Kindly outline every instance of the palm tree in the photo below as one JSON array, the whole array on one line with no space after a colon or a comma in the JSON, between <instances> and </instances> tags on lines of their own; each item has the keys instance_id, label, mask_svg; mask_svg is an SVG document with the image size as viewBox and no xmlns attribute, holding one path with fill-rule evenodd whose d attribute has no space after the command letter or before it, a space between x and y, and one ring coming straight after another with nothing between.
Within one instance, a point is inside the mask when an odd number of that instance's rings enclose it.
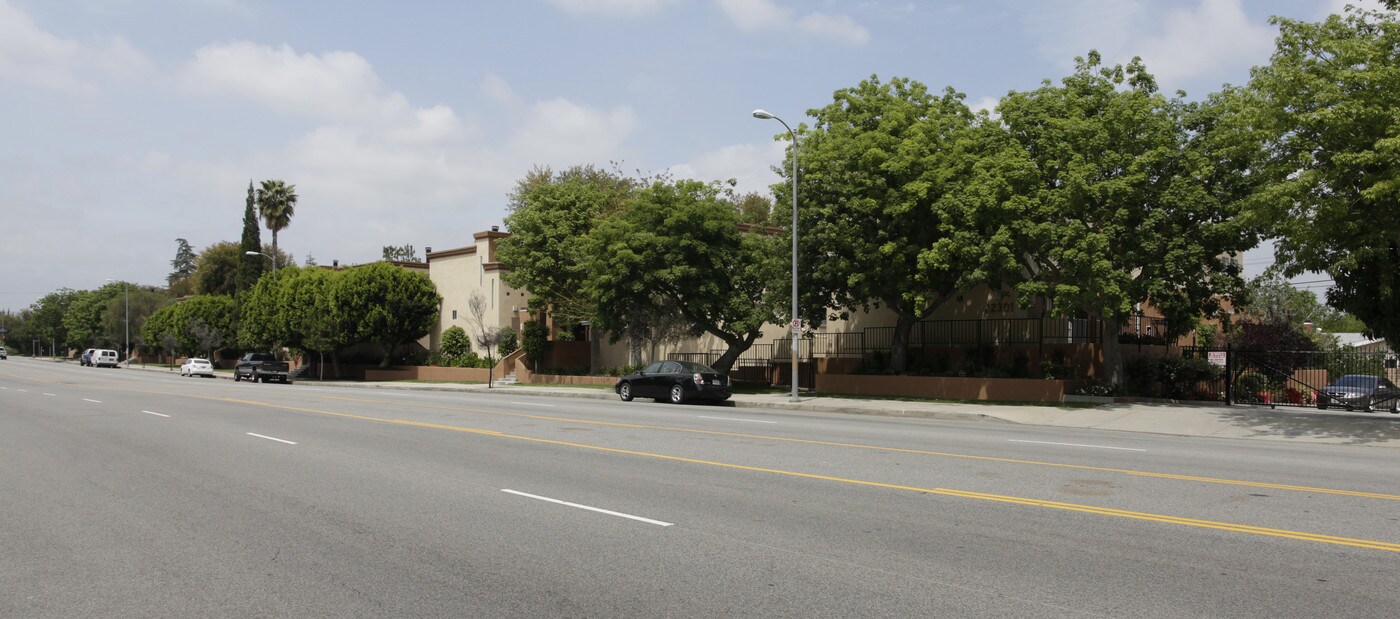
<instances>
[{"instance_id":1,"label":"palm tree","mask_svg":"<svg viewBox=\"0 0 1400 619\"><path fill-rule=\"evenodd\" d=\"M261 183L261 187L256 194L260 217L272 234L272 252L274 256L278 255L278 246L277 239L279 231L286 228L294 214L297 198L294 185L289 185L281 180L266 180ZM273 269L275 274L277 265L275 259Z\"/></svg>"}]
</instances>

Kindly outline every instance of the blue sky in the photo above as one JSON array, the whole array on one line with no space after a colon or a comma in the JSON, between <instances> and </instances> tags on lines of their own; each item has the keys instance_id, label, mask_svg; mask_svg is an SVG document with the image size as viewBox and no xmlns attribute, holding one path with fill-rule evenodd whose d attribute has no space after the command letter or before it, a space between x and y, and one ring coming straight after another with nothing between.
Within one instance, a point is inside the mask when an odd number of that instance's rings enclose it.
<instances>
[{"instance_id":1,"label":"blue sky","mask_svg":"<svg viewBox=\"0 0 1400 619\"><path fill-rule=\"evenodd\" d=\"M163 284L180 237L200 249L221 240L238 241L247 182L278 177L296 186L301 204L279 244L302 261L355 263L376 260L385 244L446 249L471 243L471 234L502 222L508 190L532 166L620 162L621 168L710 180L736 178L742 190L766 192L782 156L778 124L749 116L760 106L795 124L841 89L872 75L910 77L938 90L952 85L976 107L994 107L997 97L1067 75L1075 56L1096 48L1112 63L1141 55L1166 91L1184 89L1192 99L1247 79L1250 66L1267 62L1275 33L1270 14L1317 21L1346 1L1235 0L1070 0L961 2L745 0L520 0L509 2L274 2L259 0L0 0L0 112L6 120L0 147L0 307L18 310L58 287L96 288L109 278ZM1250 275L1269 265L1267 250L1246 255Z\"/></svg>"}]
</instances>

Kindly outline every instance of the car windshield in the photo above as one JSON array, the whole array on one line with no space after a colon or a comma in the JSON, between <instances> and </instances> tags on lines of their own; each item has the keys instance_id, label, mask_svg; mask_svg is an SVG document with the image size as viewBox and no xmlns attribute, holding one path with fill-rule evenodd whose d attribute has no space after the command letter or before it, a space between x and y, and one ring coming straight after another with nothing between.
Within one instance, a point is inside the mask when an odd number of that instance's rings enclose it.
<instances>
[{"instance_id":1,"label":"car windshield","mask_svg":"<svg viewBox=\"0 0 1400 619\"><path fill-rule=\"evenodd\" d=\"M1364 389L1372 389L1376 387L1379 378L1373 376L1359 375L1348 375L1339 378L1330 385L1336 387L1361 388Z\"/></svg>"},{"instance_id":2,"label":"car windshield","mask_svg":"<svg viewBox=\"0 0 1400 619\"><path fill-rule=\"evenodd\" d=\"M188 361L193 364L208 364L209 362L208 360L200 358L193 358Z\"/></svg>"},{"instance_id":3,"label":"car windshield","mask_svg":"<svg viewBox=\"0 0 1400 619\"><path fill-rule=\"evenodd\" d=\"M681 366L684 372L691 373L717 373L715 370L708 366L702 364L691 362L683 362L678 362Z\"/></svg>"}]
</instances>

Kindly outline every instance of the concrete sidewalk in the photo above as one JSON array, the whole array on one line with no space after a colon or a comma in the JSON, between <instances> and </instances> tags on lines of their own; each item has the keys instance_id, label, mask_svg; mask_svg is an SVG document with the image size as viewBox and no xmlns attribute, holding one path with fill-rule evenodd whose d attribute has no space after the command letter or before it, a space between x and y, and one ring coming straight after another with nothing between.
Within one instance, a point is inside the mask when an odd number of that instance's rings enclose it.
<instances>
[{"instance_id":1,"label":"concrete sidewalk","mask_svg":"<svg viewBox=\"0 0 1400 619\"><path fill-rule=\"evenodd\" d=\"M914 417L937 419L1005 422L1021 424L1153 433L1157 434L1316 443L1400 447L1400 416L1387 413L1351 413L1303 408L1270 408L1262 406L1193 404L1107 404L1083 408L1037 405L1022 405L864 399L814 395L801 397L799 402L789 402L789 394L735 394L727 404L738 408L761 408L790 411ZM483 384L376 382L337 382L328 384L360 388L432 391L466 391L504 395L539 395L614 400L618 397L610 390L560 386L512 385L489 388Z\"/></svg>"},{"instance_id":2,"label":"concrete sidewalk","mask_svg":"<svg viewBox=\"0 0 1400 619\"><path fill-rule=\"evenodd\" d=\"M1022 405L864 399L807 395L794 404L785 394L735 394L726 405L742 408L762 408L788 411L913 417L952 420L986 421L1073 428L1086 428L1171 435L1391 447L1400 448L1400 416L1387 413L1352 413L1302 408L1239 405L1127 403L1075 408L1045 405ZM540 395L608 400L618 399L611 390L550 385L497 385L489 389L485 384L327 381L302 380L301 384L322 384L341 387L417 391L465 392L502 395ZM178 370L150 364L129 369L179 374ZM231 380L233 376L219 373L218 378Z\"/></svg>"}]
</instances>

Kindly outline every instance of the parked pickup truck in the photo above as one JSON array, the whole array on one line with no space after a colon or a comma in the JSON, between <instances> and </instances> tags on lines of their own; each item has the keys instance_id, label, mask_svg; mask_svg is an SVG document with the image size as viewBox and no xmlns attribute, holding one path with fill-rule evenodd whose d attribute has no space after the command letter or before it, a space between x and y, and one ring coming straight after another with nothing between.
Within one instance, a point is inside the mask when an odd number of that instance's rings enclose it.
<instances>
[{"instance_id":1,"label":"parked pickup truck","mask_svg":"<svg viewBox=\"0 0 1400 619\"><path fill-rule=\"evenodd\" d=\"M287 363L277 361L273 355L266 353L250 353L245 354L237 363L234 374L234 380L239 381L246 378L256 382L268 382L275 381L285 384L289 382L289 369Z\"/></svg>"}]
</instances>

